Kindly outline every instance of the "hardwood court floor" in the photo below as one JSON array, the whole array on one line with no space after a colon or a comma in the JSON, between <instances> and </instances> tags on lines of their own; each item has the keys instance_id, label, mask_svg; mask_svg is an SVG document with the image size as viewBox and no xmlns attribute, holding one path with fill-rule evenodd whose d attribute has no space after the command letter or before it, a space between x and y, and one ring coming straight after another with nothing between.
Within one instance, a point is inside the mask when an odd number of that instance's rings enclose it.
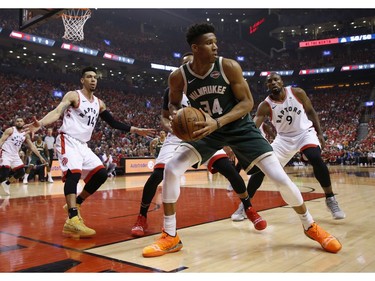
<instances>
[{"instance_id":1,"label":"hardwood court floor","mask_svg":"<svg viewBox=\"0 0 375 281\"><path fill-rule=\"evenodd\" d=\"M228 183L222 175L208 176L206 172L189 172L185 176L177 209L178 232L184 245L182 251L156 258L142 258L142 248L152 243L160 233L162 225L162 210L160 188L152 203L148 217L149 228L145 237L131 238L130 230L136 219L143 186L149 175L118 177L109 180L82 205L81 211L87 225L95 229L96 237L78 240L62 237L61 232L66 215L61 207L65 204L62 182L57 178L53 184L32 182L25 186L21 183L12 184L10 196L6 196L0 186L0 279L3 273L28 272L55 272L87 273L104 272L143 273L164 272L201 273L362 273L362 279L375 271L375 205L375 168L351 166L330 166L333 187L340 205L348 216L343 220L334 220L326 209L323 192L313 175L311 167L286 168L287 172L300 189L313 217L321 226L334 235L342 242L343 248L338 254L324 252L319 244L305 236L298 217L291 208L286 205L270 181L267 178L253 200L253 204L269 224L264 231L256 231L250 221L232 222L229 217L237 208L239 201L236 194L226 190Z\"/></svg>"}]
</instances>

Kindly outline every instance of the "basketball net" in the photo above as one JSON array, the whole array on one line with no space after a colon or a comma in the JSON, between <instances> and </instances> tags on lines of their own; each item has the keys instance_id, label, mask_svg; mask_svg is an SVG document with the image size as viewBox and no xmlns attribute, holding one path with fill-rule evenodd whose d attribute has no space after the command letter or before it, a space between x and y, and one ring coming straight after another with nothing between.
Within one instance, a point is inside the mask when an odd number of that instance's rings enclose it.
<instances>
[{"instance_id":1,"label":"basketball net","mask_svg":"<svg viewBox=\"0 0 375 281\"><path fill-rule=\"evenodd\" d=\"M84 39L84 35L83 28L86 22L91 16L91 10L89 9L66 9L62 14L62 19L64 24L65 30L64 36L61 38L73 41L81 41Z\"/></svg>"}]
</instances>

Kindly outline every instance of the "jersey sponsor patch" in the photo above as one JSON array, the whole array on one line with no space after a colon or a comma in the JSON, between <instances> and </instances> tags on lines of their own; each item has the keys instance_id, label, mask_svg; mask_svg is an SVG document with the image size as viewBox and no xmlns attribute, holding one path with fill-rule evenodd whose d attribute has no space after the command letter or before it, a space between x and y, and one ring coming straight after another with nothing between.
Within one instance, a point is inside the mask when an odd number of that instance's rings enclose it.
<instances>
[{"instance_id":1,"label":"jersey sponsor patch","mask_svg":"<svg viewBox=\"0 0 375 281\"><path fill-rule=\"evenodd\" d=\"M220 77L220 75L221 75L219 71L213 71L210 75L211 78L218 79L216 78Z\"/></svg>"}]
</instances>

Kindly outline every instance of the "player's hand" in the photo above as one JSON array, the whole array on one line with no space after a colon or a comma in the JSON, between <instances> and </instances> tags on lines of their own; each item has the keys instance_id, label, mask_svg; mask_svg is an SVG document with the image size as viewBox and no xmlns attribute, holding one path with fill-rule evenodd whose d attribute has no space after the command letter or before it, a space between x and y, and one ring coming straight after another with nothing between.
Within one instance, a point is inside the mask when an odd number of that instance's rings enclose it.
<instances>
[{"instance_id":1,"label":"player's hand","mask_svg":"<svg viewBox=\"0 0 375 281\"><path fill-rule=\"evenodd\" d=\"M37 120L35 116L33 116L33 122L28 124L25 124L23 127L22 132L25 132L26 134L30 133L32 134L40 129L42 126L41 122Z\"/></svg>"},{"instance_id":2,"label":"player's hand","mask_svg":"<svg viewBox=\"0 0 375 281\"><path fill-rule=\"evenodd\" d=\"M152 137L156 135L157 131L156 129L143 128L133 127L133 133L135 133L142 136L147 136Z\"/></svg>"},{"instance_id":3,"label":"player's hand","mask_svg":"<svg viewBox=\"0 0 375 281\"><path fill-rule=\"evenodd\" d=\"M322 135L318 135L318 138L320 142L321 146L321 151L322 149L322 152L325 147L325 140L323 135L321 134Z\"/></svg>"},{"instance_id":4,"label":"player's hand","mask_svg":"<svg viewBox=\"0 0 375 281\"><path fill-rule=\"evenodd\" d=\"M43 164L47 164L46 160L42 157L40 157L40 159L42 163Z\"/></svg>"},{"instance_id":5,"label":"player's hand","mask_svg":"<svg viewBox=\"0 0 375 281\"><path fill-rule=\"evenodd\" d=\"M195 125L201 127L203 127L202 128L193 132L194 139L197 140L198 140L205 137L213 132L217 129L217 123L215 119L214 119L207 113L201 109L199 109L205 116L205 121L199 121L195 122Z\"/></svg>"}]
</instances>

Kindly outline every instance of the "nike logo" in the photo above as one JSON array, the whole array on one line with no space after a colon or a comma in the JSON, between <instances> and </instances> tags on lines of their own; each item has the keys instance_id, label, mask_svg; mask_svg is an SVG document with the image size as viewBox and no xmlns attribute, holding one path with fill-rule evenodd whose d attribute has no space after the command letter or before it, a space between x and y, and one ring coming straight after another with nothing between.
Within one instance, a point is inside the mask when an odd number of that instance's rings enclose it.
<instances>
[{"instance_id":1,"label":"nike logo","mask_svg":"<svg viewBox=\"0 0 375 281\"><path fill-rule=\"evenodd\" d=\"M196 80L196 78L195 78L191 80L188 80L188 84L189 84Z\"/></svg>"},{"instance_id":2,"label":"nike logo","mask_svg":"<svg viewBox=\"0 0 375 281\"><path fill-rule=\"evenodd\" d=\"M272 109L275 109L277 105L273 105L275 106L272 106Z\"/></svg>"},{"instance_id":3,"label":"nike logo","mask_svg":"<svg viewBox=\"0 0 375 281\"><path fill-rule=\"evenodd\" d=\"M86 102L86 100L82 100L82 102Z\"/></svg>"}]
</instances>

